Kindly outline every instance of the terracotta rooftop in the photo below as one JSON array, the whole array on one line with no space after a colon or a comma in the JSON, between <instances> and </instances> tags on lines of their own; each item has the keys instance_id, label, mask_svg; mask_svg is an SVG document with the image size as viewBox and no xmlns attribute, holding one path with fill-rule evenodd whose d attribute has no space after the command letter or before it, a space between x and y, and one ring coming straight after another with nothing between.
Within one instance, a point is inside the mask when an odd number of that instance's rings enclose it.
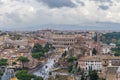
<instances>
[{"instance_id":1,"label":"terracotta rooftop","mask_svg":"<svg viewBox=\"0 0 120 80\"><path fill-rule=\"evenodd\" d=\"M118 69L118 66L109 66L111 67L107 67L107 74L116 74Z\"/></svg>"},{"instance_id":2,"label":"terracotta rooftop","mask_svg":"<svg viewBox=\"0 0 120 80\"><path fill-rule=\"evenodd\" d=\"M78 60L87 61L99 61L103 60L99 57L95 56L89 56L87 57L83 57Z\"/></svg>"},{"instance_id":3,"label":"terracotta rooftop","mask_svg":"<svg viewBox=\"0 0 120 80\"><path fill-rule=\"evenodd\" d=\"M46 44L48 42L45 40L38 40L40 41L36 41L36 43L42 44Z\"/></svg>"},{"instance_id":4,"label":"terracotta rooftop","mask_svg":"<svg viewBox=\"0 0 120 80\"><path fill-rule=\"evenodd\" d=\"M79 60L98 60L111 59L119 59L120 61L120 57L113 56L107 55L98 55L96 56L88 56L80 58Z\"/></svg>"}]
</instances>

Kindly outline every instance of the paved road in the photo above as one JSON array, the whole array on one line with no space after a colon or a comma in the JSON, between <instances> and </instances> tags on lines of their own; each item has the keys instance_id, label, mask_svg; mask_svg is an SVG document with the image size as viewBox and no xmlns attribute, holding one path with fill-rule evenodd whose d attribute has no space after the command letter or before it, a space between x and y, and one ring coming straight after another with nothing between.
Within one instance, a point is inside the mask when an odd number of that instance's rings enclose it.
<instances>
[{"instance_id":1,"label":"paved road","mask_svg":"<svg viewBox=\"0 0 120 80\"><path fill-rule=\"evenodd\" d=\"M34 75L43 77L45 79L43 80L47 80L49 76L49 73L53 67L53 66L55 62L54 61L62 56L60 55L62 54L51 54L51 57L50 55L46 63L44 64L42 64L44 65L37 70L38 71L33 72Z\"/></svg>"}]
</instances>

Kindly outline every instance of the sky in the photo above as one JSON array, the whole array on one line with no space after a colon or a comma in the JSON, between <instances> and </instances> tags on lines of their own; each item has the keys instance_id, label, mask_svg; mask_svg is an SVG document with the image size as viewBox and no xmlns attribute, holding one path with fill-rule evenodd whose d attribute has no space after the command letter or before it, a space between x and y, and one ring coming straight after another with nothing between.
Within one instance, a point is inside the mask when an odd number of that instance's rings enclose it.
<instances>
[{"instance_id":1,"label":"sky","mask_svg":"<svg viewBox=\"0 0 120 80\"><path fill-rule=\"evenodd\" d=\"M89 29L93 28L97 29L101 28L102 29L115 29L116 26L116 30L120 29L120 0L0 0L0 30L20 30L27 29L31 30L34 29L53 28L53 29L57 27L57 29Z\"/></svg>"}]
</instances>

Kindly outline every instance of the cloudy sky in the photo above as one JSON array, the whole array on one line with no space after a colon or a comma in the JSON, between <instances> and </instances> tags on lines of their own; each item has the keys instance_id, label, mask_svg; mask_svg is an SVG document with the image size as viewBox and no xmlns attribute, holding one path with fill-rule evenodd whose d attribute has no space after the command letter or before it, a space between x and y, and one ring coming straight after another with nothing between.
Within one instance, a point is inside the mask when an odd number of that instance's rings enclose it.
<instances>
[{"instance_id":1,"label":"cloudy sky","mask_svg":"<svg viewBox=\"0 0 120 80\"><path fill-rule=\"evenodd\" d=\"M34 28L41 28L45 27L42 25L51 25L49 24L56 25L70 25L89 26L99 26L104 23L104 25L109 23L113 25L115 24L119 25L120 23L120 0L0 0L0 29L18 29L23 28L21 29Z\"/></svg>"}]
</instances>

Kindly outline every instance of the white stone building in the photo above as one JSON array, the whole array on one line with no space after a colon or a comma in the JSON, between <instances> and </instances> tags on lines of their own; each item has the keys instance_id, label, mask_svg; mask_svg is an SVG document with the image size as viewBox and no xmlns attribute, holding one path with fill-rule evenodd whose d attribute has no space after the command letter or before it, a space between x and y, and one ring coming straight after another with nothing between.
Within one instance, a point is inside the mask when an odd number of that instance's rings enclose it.
<instances>
[{"instance_id":1,"label":"white stone building","mask_svg":"<svg viewBox=\"0 0 120 80\"><path fill-rule=\"evenodd\" d=\"M93 57L89 56L90 57L84 57L80 59L79 59L78 63L80 68L88 71L90 69L94 70L98 70L98 71L102 70L102 60L101 59L97 57Z\"/></svg>"},{"instance_id":2,"label":"white stone building","mask_svg":"<svg viewBox=\"0 0 120 80\"><path fill-rule=\"evenodd\" d=\"M117 80L120 80L120 67L119 65L117 72Z\"/></svg>"},{"instance_id":3,"label":"white stone building","mask_svg":"<svg viewBox=\"0 0 120 80\"><path fill-rule=\"evenodd\" d=\"M107 47L102 47L102 53L105 54L110 53L112 51L110 49L112 48L105 46Z\"/></svg>"}]
</instances>

